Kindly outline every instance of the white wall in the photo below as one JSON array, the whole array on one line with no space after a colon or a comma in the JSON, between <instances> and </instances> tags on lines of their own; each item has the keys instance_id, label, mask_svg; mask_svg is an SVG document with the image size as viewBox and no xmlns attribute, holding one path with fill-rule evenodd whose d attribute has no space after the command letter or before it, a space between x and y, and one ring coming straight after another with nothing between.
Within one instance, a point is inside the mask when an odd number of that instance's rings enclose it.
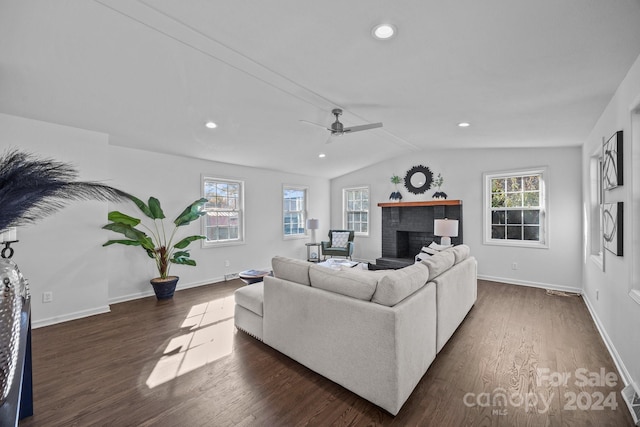
<instances>
[{"instance_id":1,"label":"white wall","mask_svg":"<svg viewBox=\"0 0 640 427\"><path fill-rule=\"evenodd\" d=\"M269 268L271 257L278 254L302 259L306 257L306 239L282 240L282 184L306 185L309 189L309 214L321 220L319 234L327 234L329 227L329 181L324 179L140 151L109 145L108 135L8 115L0 114L0 150L15 147L60 161L73 163L83 180L98 180L131 193L145 200L152 195L160 199L166 215L171 221L188 204L201 197L201 174L245 180L245 198L246 240L244 245L202 249L198 241L189 247L198 265L194 267L174 265L170 273L180 276L179 289L223 280L225 274L252 268ZM29 282L33 298L32 318L34 327L42 326L107 311L110 303L154 294L148 280L158 275L152 261L140 248L119 246L101 247L111 234L100 228L107 223L108 210L119 210L138 216L137 208L132 203L120 203L109 206L104 202L74 202L58 213L33 225L19 228L14 259ZM53 303L41 303L44 290L54 292ZM189 232L200 234L199 224L195 222L189 226Z\"/></svg>"},{"instance_id":2,"label":"white wall","mask_svg":"<svg viewBox=\"0 0 640 427\"><path fill-rule=\"evenodd\" d=\"M29 282L32 296L32 318L34 326L44 323L53 323L102 312L108 311L107 260L105 250L101 247L106 233L100 229L107 214L107 202L79 201L71 204L57 213L35 224L18 228L19 243L15 244L15 254L13 259ZM34 153L41 157L72 163L78 171L81 180L105 180L109 178L108 167L108 138L104 134L0 114L0 149L4 152L11 147ZM53 303L42 303L43 291L53 292Z\"/></svg>"},{"instance_id":3,"label":"white wall","mask_svg":"<svg viewBox=\"0 0 640 427\"><path fill-rule=\"evenodd\" d=\"M589 256L585 256L582 264L584 279L584 297L622 371L626 381L635 380L636 384L640 384L640 310L640 305L628 295L632 287L639 289L637 274L634 280L634 264L637 269L640 252L638 245L638 228L640 212L638 208L638 200L633 197L634 186L640 185L640 176L637 171L640 164L635 164L636 173L632 169L632 156L637 158L640 153L640 129L635 128L636 135L632 132L631 121L632 109L640 106L640 56L619 87L616 93L591 132L583 148L582 158L583 170L583 196L587 207L590 202L590 192L589 161L594 152L601 149L602 138L608 139L617 131L622 130L624 134L624 185L605 193L605 202L624 202L624 256L618 257L609 252L604 252L604 272ZM585 253L589 251L592 240L601 238L591 231L591 216L588 211L586 229Z\"/></svg>"},{"instance_id":4,"label":"white wall","mask_svg":"<svg viewBox=\"0 0 640 427\"><path fill-rule=\"evenodd\" d=\"M463 204L464 243L469 245L478 262L478 275L487 279L514 283L579 291L581 287L582 273L580 265L581 257L581 152L579 147L567 148L541 149L436 150L416 153L387 161L332 180L331 185L332 202L331 217L333 227L341 226L341 191L344 187L363 184L371 186L371 233L369 237L356 237L354 254L357 259L374 260L381 255L381 209L376 203L386 202L394 187L389 178L395 173L403 177L408 169L419 164L429 167L436 177L439 172L446 179L442 189L450 199L461 199ZM550 243L548 249L516 248L483 244L482 224L483 212L483 172L535 167L548 166ZM402 186L403 201L430 200L435 188L419 196L410 193ZM518 270L511 270L512 262L517 262Z\"/></svg>"},{"instance_id":5,"label":"white wall","mask_svg":"<svg viewBox=\"0 0 640 427\"><path fill-rule=\"evenodd\" d=\"M327 179L296 175L267 170L166 155L120 147L110 146L108 162L112 165L113 185L146 201L151 196L157 197L161 203L169 224L191 202L201 197L201 175L244 180L245 186L245 244L203 249L198 241L190 245L191 256L197 263L196 267L173 265L170 273L180 277L179 288L224 280L224 274L238 272L252 268L268 268L273 255L280 255L306 259L306 239L282 240L282 184L309 186L309 215L319 219L321 229L316 232L324 234L328 232L329 205L325 202L329 199L329 183ZM150 294L152 290L148 282L150 278L157 276L154 264L140 248L113 245L105 249L109 252L109 299L113 302ZM109 207L138 217L142 215L134 204L127 203ZM201 234L200 222L195 222L185 227L184 235ZM225 261L229 261L229 267L225 267Z\"/></svg>"}]
</instances>

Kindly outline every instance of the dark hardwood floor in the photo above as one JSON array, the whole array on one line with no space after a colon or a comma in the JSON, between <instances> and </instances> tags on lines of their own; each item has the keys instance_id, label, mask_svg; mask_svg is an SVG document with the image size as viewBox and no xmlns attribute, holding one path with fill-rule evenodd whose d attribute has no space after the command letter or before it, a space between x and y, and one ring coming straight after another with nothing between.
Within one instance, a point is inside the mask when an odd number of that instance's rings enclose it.
<instances>
[{"instance_id":1,"label":"dark hardwood floor","mask_svg":"<svg viewBox=\"0 0 640 427\"><path fill-rule=\"evenodd\" d=\"M110 313L33 330L34 380L34 416L21 421L20 426L261 426L337 425L452 426L632 426L632 420L620 395L623 384L580 296L548 295L544 290L479 280L478 301L456 333L440 353L396 418L370 403L299 364L233 327L233 291L244 284L238 280L176 292L173 300L159 303L153 297L113 305ZM608 383L599 377L609 375Z\"/></svg>"}]
</instances>

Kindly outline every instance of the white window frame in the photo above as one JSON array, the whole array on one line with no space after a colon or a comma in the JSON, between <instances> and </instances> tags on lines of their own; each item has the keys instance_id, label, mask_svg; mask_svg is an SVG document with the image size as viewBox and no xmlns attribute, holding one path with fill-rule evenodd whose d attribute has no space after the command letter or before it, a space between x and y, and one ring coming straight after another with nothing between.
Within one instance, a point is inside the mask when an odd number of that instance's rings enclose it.
<instances>
[{"instance_id":1,"label":"white window frame","mask_svg":"<svg viewBox=\"0 0 640 427\"><path fill-rule=\"evenodd\" d=\"M590 200L589 207L591 216L590 227L590 259L597 265L600 270L604 271L603 238L603 203L604 199L603 178L603 154L601 148L590 158Z\"/></svg>"},{"instance_id":2,"label":"white window frame","mask_svg":"<svg viewBox=\"0 0 640 427\"><path fill-rule=\"evenodd\" d=\"M343 229L350 229L348 223L348 216L351 211L348 210L348 196L349 192L356 191L366 191L368 198L368 207L366 210L356 211L352 212L366 212L367 216L366 227L367 232L358 231L354 230L354 236L358 236L365 237L369 236L370 232L371 218L371 195L370 186L359 186L347 187L343 188L343 192L342 196L343 202ZM362 221L359 223L363 223Z\"/></svg>"},{"instance_id":3,"label":"white window frame","mask_svg":"<svg viewBox=\"0 0 640 427\"><path fill-rule=\"evenodd\" d=\"M483 243L488 245L549 249L549 243L548 220L549 214L548 181L548 174L547 167L535 167L535 168L512 170L507 171L487 172L483 174L484 195L483 202ZM504 239L491 239L491 225L492 216L491 195L491 180L497 178L506 178L520 176L529 176L532 175L541 175L540 182L540 241L535 241Z\"/></svg>"},{"instance_id":4,"label":"white window frame","mask_svg":"<svg viewBox=\"0 0 640 427\"><path fill-rule=\"evenodd\" d=\"M631 209L627 208L632 214L632 219L631 223L632 231L631 235L632 249L631 258L632 279L629 286L629 295L636 303L640 304L640 241L637 237L640 232L640 213L636 208L640 203L640 174L637 169L640 168L640 97L638 97L632 105L630 121L631 121L630 143L623 148L631 147L632 154L631 159L632 168L631 169L631 200L632 198Z\"/></svg>"},{"instance_id":5,"label":"white window frame","mask_svg":"<svg viewBox=\"0 0 640 427\"><path fill-rule=\"evenodd\" d=\"M237 215L238 221L238 237L232 239L212 240L202 239L202 247L206 248L244 244L245 237L244 228L244 181L236 179L217 177L206 175L202 175L201 186L203 197L206 198L205 186L207 182L212 181L222 183L235 184L239 184L239 191L237 203L235 209L224 209L209 207L205 204L204 210L214 212L226 212ZM202 234L207 237L206 215L201 219Z\"/></svg>"},{"instance_id":6,"label":"white window frame","mask_svg":"<svg viewBox=\"0 0 640 427\"><path fill-rule=\"evenodd\" d=\"M307 237L306 219L308 218L308 203L309 189L307 186L283 184L282 189L281 201L282 205L282 214L281 227L283 238L284 240L295 239L301 239ZM299 209L291 210L285 208L285 195L287 191L302 191L304 195L304 199ZM300 215L300 226L301 230L299 233L291 234L285 234L285 220L290 213L295 213Z\"/></svg>"}]
</instances>

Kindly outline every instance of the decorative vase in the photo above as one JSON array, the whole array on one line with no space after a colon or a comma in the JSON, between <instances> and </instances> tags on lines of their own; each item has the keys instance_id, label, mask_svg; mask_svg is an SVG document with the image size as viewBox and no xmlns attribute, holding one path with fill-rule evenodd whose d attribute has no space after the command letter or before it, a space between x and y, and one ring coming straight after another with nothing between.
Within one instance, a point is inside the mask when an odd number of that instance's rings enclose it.
<instances>
[{"instance_id":1,"label":"decorative vase","mask_svg":"<svg viewBox=\"0 0 640 427\"><path fill-rule=\"evenodd\" d=\"M155 294L158 300L171 299L174 295L174 294L179 277L177 276L168 276L166 279L158 278L151 279L150 282L154 289Z\"/></svg>"},{"instance_id":2,"label":"decorative vase","mask_svg":"<svg viewBox=\"0 0 640 427\"><path fill-rule=\"evenodd\" d=\"M435 192L432 197L434 199L447 199L447 194L443 192L438 189L439 190Z\"/></svg>"},{"instance_id":3,"label":"decorative vase","mask_svg":"<svg viewBox=\"0 0 640 427\"><path fill-rule=\"evenodd\" d=\"M390 194L389 199L396 202L400 202L403 197L401 193L399 191L397 187L397 184L395 184L395 191L394 191Z\"/></svg>"},{"instance_id":4,"label":"decorative vase","mask_svg":"<svg viewBox=\"0 0 640 427\"><path fill-rule=\"evenodd\" d=\"M23 305L29 296L28 284L13 261L3 258L0 261L0 381L0 407L5 402L11 388L15 374L19 353L20 331L21 314Z\"/></svg>"}]
</instances>

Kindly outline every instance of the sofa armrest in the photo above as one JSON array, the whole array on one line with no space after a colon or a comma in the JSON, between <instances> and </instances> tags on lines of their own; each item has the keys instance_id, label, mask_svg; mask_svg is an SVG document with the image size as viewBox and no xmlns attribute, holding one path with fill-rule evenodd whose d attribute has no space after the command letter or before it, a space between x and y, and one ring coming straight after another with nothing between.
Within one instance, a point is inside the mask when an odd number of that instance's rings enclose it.
<instances>
[{"instance_id":1,"label":"sofa armrest","mask_svg":"<svg viewBox=\"0 0 640 427\"><path fill-rule=\"evenodd\" d=\"M471 256L447 270L432 281L436 284L437 307L437 352L439 353L462 322L475 303L477 298L477 262L475 257Z\"/></svg>"}]
</instances>

